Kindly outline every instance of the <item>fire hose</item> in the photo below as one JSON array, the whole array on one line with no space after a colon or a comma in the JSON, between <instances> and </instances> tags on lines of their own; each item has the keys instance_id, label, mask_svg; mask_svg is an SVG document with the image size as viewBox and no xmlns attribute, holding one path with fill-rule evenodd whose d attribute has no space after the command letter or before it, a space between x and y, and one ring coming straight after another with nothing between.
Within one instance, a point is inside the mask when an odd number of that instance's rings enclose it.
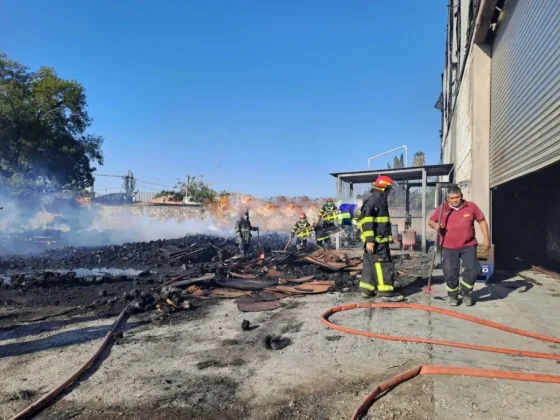
<instances>
[{"instance_id":1,"label":"fire hose","mask_svg":"<svg viewBox=\"0 0 560 420\"><path fill-rule=\"evenodd\" d=\"M19 420L26 419L35 414L53 400L63 391L74 382L87 370L91 367L96 360L100 357L111 341L114 334L124 319L128 311L129 305L126 306L118 316L111 329L106 335L103 341L98 349L84 364L62 383L45 395L22 411L13 416L10 420Z\"/></svg>"},{"instance_id":2,"label":"fire hose","mask_svg":"<svg viewBox=\"0 0 560 420\"><path fill-rule=\"evenodd\" d=\"M357 303L332 308L323 313L320 321L331 328L346 333L384 340L430 344L521 356L546 359L560 361L560 354L535 352L470 344L464 343L416 337L394 336L363 331L334 324L329 321L329 317L336 313L361 308L369 309L378 308L385 308L398 309L403 308L420 310L437 313L522 336L553 343L560 343L560 338L538 334L515 328L480 318L441 308L416 304L398 303ZM471 368L454 366L421 365L393 377L382 383L370 392L353 414L351 420L359 420L381 395L399 385L419 375L445 375L466 376L560 384L560 375L549 375L543 374Z\"/></svg>"}]
</instances>

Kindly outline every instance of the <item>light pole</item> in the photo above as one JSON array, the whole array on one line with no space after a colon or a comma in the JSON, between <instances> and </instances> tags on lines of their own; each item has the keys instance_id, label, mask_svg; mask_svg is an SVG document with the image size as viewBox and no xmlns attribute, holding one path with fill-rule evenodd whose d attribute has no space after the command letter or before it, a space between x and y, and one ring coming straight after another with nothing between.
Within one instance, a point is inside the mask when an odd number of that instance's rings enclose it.
<instances>
[{"instance_id":1,"label":"light pole","mask_svg":"<svg viewBox=\"0 0 560 420\"><path fill-rule=\"evenodd\" d=\"M406 145L401 146L382 153L371 157L368 160L368 169L370 169L370 163L372 160L385 155L393 152L403 148L405 149L405 167L408 167L408 149Z\"/></svg>"}]
</instances>

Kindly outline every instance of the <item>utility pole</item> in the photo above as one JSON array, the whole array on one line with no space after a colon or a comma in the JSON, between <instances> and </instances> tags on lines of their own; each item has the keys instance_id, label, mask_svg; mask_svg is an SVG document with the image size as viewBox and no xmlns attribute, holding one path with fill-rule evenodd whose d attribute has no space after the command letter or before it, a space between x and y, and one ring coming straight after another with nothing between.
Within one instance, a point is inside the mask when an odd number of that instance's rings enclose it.
<instances>
[{"instance_id":1,"label":"utility pole","mask_svg":"<svg viewBox=\"0 0 560 420\"><path fill-rule=\"evenodd\" d=\"M218 141L218 151L217 170L217 174L216 191L220 192L219 191L219 187L220 171L220 166L221 148L221 138L219 138Z\"/></svg>"},{"instance_id":2,"label":"utility pole","mask_svg":"<svg viewBox=\"0 0 560 420\"><path fill-rule=\"evenodd\" d=\"M188 175L186 176L185 185L185 195L183 201L185 204L189 202L189 200L188 196L189 190L190 176Z\"/></svg>"},{"instance_id":3,"label":"utility pole","mask_svg":"<svg viewBox=\"0 0 560 420\"><path fill-rule=\"evenodd\" d=\"M136 188L136 181L134 176L131 170L129 170L127 175L122 178L124 178L124 182L125 196L128 200L132 200L133 199L136 192L135 190Z\"/></svg>"}]
</instances>

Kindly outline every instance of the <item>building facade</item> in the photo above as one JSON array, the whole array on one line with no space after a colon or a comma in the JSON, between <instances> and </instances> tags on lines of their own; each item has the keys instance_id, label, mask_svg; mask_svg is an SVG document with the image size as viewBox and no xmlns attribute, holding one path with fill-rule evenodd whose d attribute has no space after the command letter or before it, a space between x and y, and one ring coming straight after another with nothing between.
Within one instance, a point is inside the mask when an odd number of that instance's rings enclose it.
<instances>
[{"instance_id":1,"label":"building facade","mask_svg":"<svg viewBox=\"0 0 560 420\"><path fill-rule=\"evenodd\" d=\"M442 75L442 92L436 106L441 112L441 163L454 163L454 176L467 198L476 202L490 221L492 240L496 247L496 259L507 265L515 260L523 265L539 265L556 270L560 269L560 0L450 0L449 8L444 71Z\"/></svg>"}]
</instances>

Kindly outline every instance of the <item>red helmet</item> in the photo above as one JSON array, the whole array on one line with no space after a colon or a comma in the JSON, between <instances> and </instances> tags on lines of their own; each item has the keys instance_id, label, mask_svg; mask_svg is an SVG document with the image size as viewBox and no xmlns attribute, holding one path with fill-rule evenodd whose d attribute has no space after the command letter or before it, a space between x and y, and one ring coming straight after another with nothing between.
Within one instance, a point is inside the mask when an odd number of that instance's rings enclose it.
<instances>
[{"instance_id":1,"label":"red helmet","mask_svg":"<svg viewBox=\"0 0 560 420\"><path fill-rule=\"evenodd\" d=\"M305 213L301 213L299 217L301 218L299 219L306 219L306 214Z\"/></svg>"},{"instance_id":2,"label":"red helmet","mask_svg":"<svg viewBox=\"0 0 560 420\"><path fill-rule=\"evenodd\" d=\"M393 181L390 177L383 175L382 175L377 178L373 184L375 188L388 188L392 187L393 183Z\"/></svg>"}]
</instances>

